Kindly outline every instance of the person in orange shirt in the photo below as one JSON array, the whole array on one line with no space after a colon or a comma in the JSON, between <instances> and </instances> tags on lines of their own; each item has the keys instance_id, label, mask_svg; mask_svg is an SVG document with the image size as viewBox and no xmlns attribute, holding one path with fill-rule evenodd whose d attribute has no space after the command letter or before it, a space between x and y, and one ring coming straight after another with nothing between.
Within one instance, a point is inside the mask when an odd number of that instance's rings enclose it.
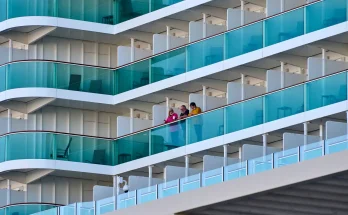
<instances>
[{"instance_id":1,"label":"person in orange shirt","mask_svg":"<svg viewBox=\"0 0 348 215\"><path fill-rule=\"evenodd\" d=\"M194 127L197 139L197 143L199 141L202 141L202 121L200 116L199 116L191 119ZM197 107L197 105L193 102L191 102L190 105L191 111L188 116L192 116L197 115L201 113L202 113L201 108Z\"/></svg>"}]
</instances>

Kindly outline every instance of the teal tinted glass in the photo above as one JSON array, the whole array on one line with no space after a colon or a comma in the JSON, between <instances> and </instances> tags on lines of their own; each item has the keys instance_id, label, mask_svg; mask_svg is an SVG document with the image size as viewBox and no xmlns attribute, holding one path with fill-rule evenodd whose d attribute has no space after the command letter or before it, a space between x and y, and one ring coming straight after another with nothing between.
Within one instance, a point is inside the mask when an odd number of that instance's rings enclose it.
<instances>
[{"instance_id":1,"label":"teal tinted glass","mask_svg":"<svg viewBox=\"0 0 348 215\"><path fill-rule=\"evenodd\" d=\"M238 56L253 51L263 48L263 22L259 22L254 24L246 26L242 28L228 32L225 34L226 40L226 59Z\"/></svg>"},{"instance_id":2,"label":"teal tinted glass","mask_svg":"<svg viewBox=\"0 0 348 215\"><path fill-rule=\"evenodd\" d=\"M122 138L116 140L116 144L115 151L116 156L115 158L116 164L120 164L128 162L134 160L149 156L149 131L138 133L133 135Z\"/></svg>"},{"instance_id":3,"label":"teal tinted glass","mask_svg":"<svg viewBox=\"0 0 348 215\"><path fill-rule=\"evenodd\" d=\"M257 158L247 161L248 163L248 173L249 175L254 174L272 169L273 167L273 156L271 153L270 155L262 156L264 157Z\"/></svg>"},{"instance_id":4,"label":"teal tinted glass","mask_svg":"<svg viewBox=\"0 0 348 215\"><path fill-rule=\"evenodd\" d=\"M186 72L186 48L181 48L152 58L151 61L151 83L152 83L172 77Z\"/></svg>"},{"instance_id":5,"label":"teal tinted glass","mask_svg":"<svg viewBox=\"0 0 348 215\"><path fill-rule=\"evenodd\" d=\"M279 152L275 153L274 156L274 167L276 168L293 164L299 162L299 151L298 147L296 148L294 148Z\"/></svg>"},{"instance_id":6,"label":"teal tinted glass","mask_svg":"<svg viewBox=\"0 0 348 215\"><path fill-rule=\"evenodd\" d=\"M314 159L315 158L323 156L323 154L324 142L322 141L323 142L318 142L302 146L301 147L300 151L301 161Z\"/></svg>"},{"instance_id":7,"label":"teal tinted glass","mask_svg":"<svg viewBox=\"0 0 348 215\"><path fill-rule=\"evenodd\" d=\"M92 67L80 66L76 65L64 64L56 64L57 70L57 85L58 89L63 89L86 92L102 94L113 95L114 93L114 71L111 70Z\"/></svg>"},{"instance_id":8,"label":"teal tinted glass","mask_svg":"<svg viewBox=\"0 0 348 215\"><path fill-rule=\"evenodd\" d=\"M29 205L19 205L8 207L4 210L6 210L6 214L11 214L24 215L33 214L41 212L52 209L52 208L56 208L56 206L48 205L37 205L33 204L31 205L27 204ZM55 215L51 213L50 213L49 215Z\"/></svg>"},{"instance_id":9,"label":"teal tinted glass","mask_svg":"<svg viewBox=\"0 0 348 215\"><path fill-rule=\"evenodd\" d=\"M265 20L265 45L268 46L284 41L285 41L304 34L304 9L300 8L275 17L270 19Z\"/></svg>"},{"instance_id":10,"label":"teal tinted glass","mask_svg":"<svg viewBox=\"0 0 348 215\"><path fill-rule=\"evenodd\" d=\"M60 215L75 215L75 205L72 204L70 205L60 207L60 211L59 209Z\"/></svg>"},{"instance_id":11,"label":"teal tinted glass","mask_svg":"<svg viewBox=\"0 0 348 215\"><path fill-rule=\"evenodd\" d=\"M0 0L0 22L6 20L7 18L7 0Z\"/></svg>"},{"instance_id":12,"label":"teal tinted glass","mask_svg":"<svg viewBox=\"0 0 348 215\"><path fill-rule=\"evenodd\" d=\"M129 20L148 13L150 12L150 7L149 0L119 0L121 1L116 1L116 9L117 13L116 22L118 23Z\"/></svg>"},{"instance_id":13,"label":"teal tinted glass","mask_svg":"<svg viewBox=\"0 0 348 215\"><path fill-rule=\"evenodd\" d=\"M55 0L34 0L36 1L30 0L8 0L8 18L22 17L25 16L55 16Z\"/></svg>"},{"instance_id":14,"label":"teal tinted glass","mask_svg":"<svg viewBox=\"0 0 348 215\"><path fill-rule=\"evenodd\" d=\"M168 125L163 126L156 128L151 131L151 154L155 154L173 149L186 145L186 120L182 120L182 121L175 122Z\"/></svg>"},{"instance_id":15,"label":"teal tinted glass","mask_svg":"<svg viewBox=\"0 0 348 215\"><path fill-rule=\"evenodd\" d=\"M140 189L137 190L137 204L140 204L155 200L157 199L157 190L156 186L150 186L152 187L148 187Z\"/></svg>"},{"instance_id":16,"label":"teal tinted glass","mask_svg":"<svg viewBox=\"0 0 348 215\"><path fill-rule=\"evenodd\" d=\"M311 82L307 83L306 84L307 99L306 103L307 105L305 109L310 110L328 105L343 101L347 99L347 76L346 72L331 76Z\"/></svg>"},{"instance_id":17,"label":"teal tinted glass","mask_svg":"<svg viewBox=\"0 0 348 215\"><path fill-rule=\"evenodd\" d=\"M136 205L136 191L129 191L131 192L121 194L117 196L117 209L121 209L130 207Z\"/></svg>"},{"instance_id":18,"label":"teal tinted glass","mask_svg":"<svg viewBox=\"0 0 348 215\"><path fill-rule=\"evenodd\" d=\"M28 159L52 159L53 147L53 134L49 133L15 133L17 134L7 135L7 160Z\"/></svg>"},{"instance_id":19,"label":"teal tinted glass","mask_svg":"<svg viewBox=\"0 0 348 215\"><path fill-rule=\"evenodd\" d=\"M182 1L184 0L150 0L151 4L151 11L154 11L171 5Z\"/></svg>"},{"instance_id":20,"label":"teal tinted glass","mask_svg":"<svg viewBox=\"0 0 348 215\"><path fill-rule=\"evenodd\" d=\"M147 85L150 83L149 78L150 73L150 69L149 66L150 62L149 60L145 60L140 62L139 62L116 70L116 85L117 93L121 93L134 89Z\"/></svg>"},{"instance_id":21,"label":"teal tinted glass","mask_svg":"<svg viewBox=\"0 0 348 215\"><path fill-rule=\"evenodd\" d=\"M265 122L268 122L286 117L296 114L304 112L304 85L300 85L294 87L285 89L265 96Z\"/></svg>"},{"instance_id":22,"label":"teal tinted glass","mask_svg":"<svg viewBox=\"0 0 348 215\"><path fill-rule=\"evenodd\" d=\"M49 88L55 88L55 67L53 63L47 62L21 62L19 63L15 63L8 65L7 78L7 89L24 88L36 87Z\"/></svg>"},{"instance_id":23,"label":"teal tinted glass","mask_svg":"<svg viewBox=\"0 0 348 215\"><path fill-rule=\"evenodd\" d=\"M258 98L239 103L225 108L226 114L226 124L227 122L226 132L228 133L237 131L254 126L259 125L263 123L263 97L259 97L261 98Z\"/></svg>"},{"instance_id":24,"label":"teal tinted glass","mask_svg":"<svg viewBox=\"0 0 348 215\"><path fill-rule=\"evenodd\" d=\"M40 206L42 207L42 211L37 212L30 215L58 215L58 208L56 207L49 209L46 210L46 209L45 205ZM25 215L27 215L26 213Z\"/></svg>"},{"instance_id":25,"label":"teal tinted glass","mask_svg":"<svg viewBox=\"0 0 348 215\"><path fill-rule=\"evenodd\" d=\"M308 33L328 27L336 24L341 23L347 20L347 5L346 0L323 0L323 1L310 5L306 7L306 32Z\"/></svg>"},{"instance_id":26,"label":"teal tinted glass","mask_svg":"<svg viewBox=\"0 0 348 215\"><path fill-rule=\"evenodd\" d=\"M221 61L224 60L224 35L220 35L209 39L189 45L187 48L188 60L188 71L194 70L199 68L213 64Z\"/></svg>"},{"instance_id":27,"label":"teal tinted glass","mask_svg":"<svg viewBox=\"0 0 348 215\"><path fill-rule=\"evenodd\" d=\"M180 179L180 192L185 192L200 188L202 186L200 185L201 179L201 174L197 174L195 175L194 175L183 178Z\"/></svg>"},{"instance_id":28,"label":"teal tinted glass","mask_svg":"<svg viewBox=\"0 0 348 215\"><path fill-rule=\"evenodd\" d=\"M216 169L204 172L202 175L202 186L208 186L216 184L223 182L223 179L224 173L222 168L218 168L220 169Z\"/></svg>"},{"instance_id":29,"label":"teal tinted glass","mask_svg":"<svg viewBox=\"0 0 348 215\"><path fill-rule=\"evenodd\" d=\"M179 180L175 180L173 181L165 182L161 184L158 184L158 198L164 198L169 196L174 195L179 193L179 189L180 183L179 185Z\"/></svg>"},{"instance_id":30,"label":"teal tinted glass","mask_svg":"<svg viewBox=\"0 0 348 215\"><path fill-rule=\"evenodd\" d=\"M6 147L6 138L7 138L6 136L2 136L1 138L0 136L0 162L4 162L5 161Z\"/></svg>"},{"instance_id":31,"label":"teal tinted glass","mask_svg":"<svg viewBox=\"0 0 348 215\"><path fill-rule=\"evenodd\" d=\"M81 203L77 203L77 215L94 215L94 202L79 202Z\"/></svg>"},{"instance_id":32,"label":"teal tinted glass","mask_svg":"<svg viewBox=\"0 0 348 215\"><path fill-rule=\"evenodd\" d=\"M224 109L218 109L218 110L195 116L186 120L188 121L187 127L188 125L188 144L190 144L201 141L219 136L224 134Z\"/></svg>"},{"instance_id":33,"label":"teal tinted glass","mask_svg":"<svg viewBox=\"0 0 348 215\"><path fill-rule=\"evenodd\" d=\"M6 89L6 74L7 66L1 66L0 69L0 92L5 91Z\"/></svg>"},{"instance_id":34,"label":"teal tinted glass","mask_svg":"<svg viewBox=\"0 0 348 215\"><path fill-rule=\"evenodd\" d=\"M110 212L114 211L115 205L114 206L115 202L114 203L115 198L113 197L108 197L110 198L101 199L103 200L96 201L97 212L96 215L101 215Z\"/></svg>"}]
</instances>

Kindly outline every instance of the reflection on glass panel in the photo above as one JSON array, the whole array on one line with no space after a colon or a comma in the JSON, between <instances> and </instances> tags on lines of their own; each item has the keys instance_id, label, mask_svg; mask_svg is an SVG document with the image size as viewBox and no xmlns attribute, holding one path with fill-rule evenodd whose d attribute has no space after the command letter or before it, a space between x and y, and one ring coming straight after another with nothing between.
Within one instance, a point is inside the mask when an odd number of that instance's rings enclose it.
<instances>
[{"instance_id":1,"label":"reflection on glass panel","mask_svg":"<svg viewBox=\"0 0 348 215\"><path fill-rule=\"evenodd\" d=\"M7 18L7 0L0 0L0 22L6 20Z\"/></svg>"},{"instance_id":2,"label":"reflection on glass panel","mask_svg":"<svg viewBox=\"0 0 348 215\"><path fill-rule=\"evenodd\" d=\"M54 88L55 86L54 80L55 72L55 68L53 63L47 62L18 62L20 63L15 63L8 65L7 89L24 88L36 87L49 88Z\"/></svg>"},{"instance_id":3,"label":"reflection on glass panel","mask_svg":"<svg viewBox=\"0 0 348 215\"><path fill-rule=\"evenodd\" d=\"M138 133L133 135L122 138L116 140L116 147L115 152L116 156L115 158L116 164L120 164L128 162L134 160L149 156L149 131L145 131L145 132Z\"/></svg>"},{"instance_id":4,"label":"reflection on glass panel","mask_svg":"<svg viewBox=\"0 0 348 215\"><path fill-rule=\"evenodd\" d=\"M7 136L4 136L0 137L0 162L4 162L5 161L6 147L6 142Z\"/></svg>"},{"instance_id":5,"label":"reflection on glass panel","mask_svg":"<svg viewBox=\"0 0 348 215\"><path fill-rule=\"evenodd\" d=\"M33 213L30 215L58 215L58 208L56 207L50 209L46 209L50 207L46 207L49 205L41 205L38 207L41 207L41 211L39 212ZM27 215L30 214L28 210L28 213L27 211L23 214Z\"/></svg>"},{"instance_id":6,"label":"reflection on glass panel","mask_svg":"<svg viewBox=\"0 0 348 215\"><path fill-rule=\"evenodd\" d=\"M186 72L186 48L181 48L152 58L151 61L151 83L152 83L172 77Z\"/></svg>"},{"instance_id":7,"label":"reflection on glass panel","mask_svg":"<svg viewBox=\"0 0 348 215\"><path fill-rule=\"evenodd\" d=\"M269 170L273 168L273 156L272 154L261 157L253 159L248 161L248 173L249 175L265 171Z\"/></svg>"},{"instance_id":8,"label":"reflection on glass panel","mask_svg":"<svg viewBox=\"0 0 348 215\"><path fill-rule=\"evenodd\" d=\"M247 175L246 162L248 161L243 161L245 162L242 162L230 165L225 167L224 170L224 180L226 181L238 178L243 177Z\"/></svg>"},{"instance_id":9,"label":"reflection on glass panel","mask_svg":"<svg viewBox=\"0 0 348 215\"><path fill-rule=\"evenodd\" d=\"M144 86L149 84L149 76L150 70L149 68L150 60L146 60L139 62L116 70L116 93L121 93L134 89Z\"/></svg>"},{"instance_id":10,"label":"reflection on glass panel","mask_svg":"<svg viewBox=\"0 0 348 215\"><path fill-rule=\"evenodd\" d=\"M77 215L94 215L94 202L79 202L81 203L77 203Z\"/></svg>"},{"instance_id":11,"label":"reflection on glass panel","mask_svg":"<svg viewBox=\"0 0 348 215\"><path fill-rule=\"evenodd\" d=\"M75 215L75 204L73 204L69 205L60 207L60 215Z\"/></svg>"},{"instance_id":12,"label":"reflection on glass panel","mask_svg":"<svg viewBox=\"0 0 348 215\"><path fill-rule=\"evenodd\" d=\"M157 199L157 186L150 186L152 187L148 187L137 190L137 204L140 204L155 200Z\"/></svg>"},{"instance_id":13,"label":"reflection on glass panel","mask_svg":"<svg viewBox=\"0 0 348 215\"><path fill-rule=\"evenodd\" d=\"M150 0L151 4L151 11L154 11L171 5L182 1L184 0Z\"/></svg>"},{"instance_id":14,"label":"reflection on glass panel","mask_svg":"<svg viewBox=\"0 0 348 215\"><path fill-rule=\"evenodd\" d=\"M223 168L218 168L220 169L216 169L205 172L202 175L202 186L208 186L223 182L223 177L224 175Z\"/></svg>"},{"instance_id":15,"label":"reflection on glass panel","mask_svg":"<svg viewBox=\"0 0 348 215\"><path fill-rule=\"evenodd\" d=\"M213 64L221 61L224 60L224 35L220 35L209 39L189 45L187 48L188 60L188 71L194 70L199 68Z\"/></svg>"},{"instance_id":16,"label":"reflection on glass panel","mask_svg":"<svg viewBox=\"0 0 348 215\"><path fill-rule=\"evenodd\" d=\"M284 41L291 39L304 34L304 11L303 7L298 9L294 10L278 16L265 20L265 45L268 46Z\"/></svg>"},{"instance_id":17,"label":"reflection on glass panel","mask_svg":"<svg viewBox=\"0 0 348 215\"><path fill-rule=\"evenodd\" d=\"M182 121L175 122L168 125L163 126L156 128L151 131L151 154L156 154L183 146L185 146L186 140L186 120L182 120Z\"/></svg>"},{"instance_id":18,"label":"reflection on glass panel","mask_svg":"<svg viewBox=\"0 0 348 215\"><path fill-rule=\"evenodd\" d=\"M280 167L285 166L299 162L299 151L298 147L290 149L284 151L278 152L274 154L274 167L276 168Z\"/></svg>"},{"instance_id":19,"label":"reflection on glass panel","mask_svg":"<svg viewBox=\"0 0 348 215\"><path fill-rule=\"evenodd\" d=\"M224 133L224 109L219 109L214 111L213 111L203 114L187 119L188 127L188 137L189 139L188 144L190 144L208 139L223 135Z\"/></svg>"},{"instance_id":20,"label":"reflection on glass panel","mask_svg":"<svg viewBox=\"0 0 348 215\"><path fill-rule=\"evenodd\" d=\"M183 178L180 179L180 191L183 192L184 192L200 188L201 187L200 182L201 184L201 174L198 174L194 175Z\"/></svg>"},{"instance_id":21,"label":"reflection on glass panel","mask_svg":"<svg viewBox=\"0 0 348 215\"><path fill-rule=\"evenodd\" d=\"M6 214L14 215L26 215L30 214L41 215L57 215L57 210L56 206L51 205L29 204L27 205L17 205L9 207L6 208Z\"/></svg>"},{"instance_id":22,"label":"reflection on glass panel","mask_svg":"<svg viewBox=\"0 0 348 215\"><path fill-rule=\"evenodd\" d=\"M5 91L6 89L6 74L7 66L3 66L1 67L0 68L0 92Z\"/></svg>"},{"instance_id":23,"label":"reflection on glass panel","mask_svg":"<svg viewBox=\"0 0 348 215\"><path fill-rule=\"evenodd\" d=\"M114 203L115 199L114 197L111 197L107 198L100 200L96 202L96 208L97 206L96 213L97 211L96 215L101 215L110 212L114 211L115 205L114 207L115 201Z\"/></svg>"},{"instance_id":24,"label":"reflection on glass panel","mask_svg":"<svg viewBox=\"0 0 348 215\"><path fill-rule=\"evenodd\" d=\"M226 36L226 58L232 58L253 51L263 48L263 22L259 22L254 24L243 27L226 33L225 38Z\"/></svg>"},{"instance_id":25,"label":"reflection on glass panel","mask_svg":"<svg viewBox=\"0 0 348 215\"><path fill-rule=\"evenodd\" d=\"M179 193L179 189L180 183L179 185L179 180L175 180L173 181L165 182L161 184L158 185L158 198L164 198L169 196L174 195Z\"/></svg>"},{"instance_id":26,"label":"reflection on glass panel","mask_svg":"<svg viewBox=\"0 0 348 215\"><path fill-rule=\"evenodd\" d=\"M123 0L119 1L116 1L116 10L117 12L116 23L118 23L132 19L150 12L149 4L149 0Z\"/></svg>"},{"instance_id":27,"label":"reflection on glass panel","mask_svg":"<svg viewBox=\"0 0 348 215\"><path fill-rule=\"evenodd\" d=\"M127 193L125 193L118 195L117 200L117 210L122 209L130 207L136 205L136 191L130 191Z\"/></svg>"},{"instance_id":28,"label":"reflection on glass panel","mask_svg":"<svg viewBox=\"0 0 348 215\"><path fill-rule=\"evenodd\" d=\"M259 125L263 123L263 97L259 97L261 98L258 98L239 103L225 108L226 112L226 121L227 125L226 132L228 133L237 131L254 126Z\"/></svg>"},{"instance_id":29,"label":"reflection on glass panel","mask_svg":"<svg viewBox=\"0 0 348 215\"><path fill-rule=\"evenodd\" d=\"M324 0L324 1L313 4L306 7L306 33L309 33L318 30L343 22L347 20L346 9L347 11L347 5L346 0Z\"/></svg>"},{"instance_id":30,"label":"reflection on glass panel","mask_svg":"<svg viewBox=\"0 0 348 215\"><path fill-rule=\"evenodd\" d=\"M265 115L265 121L268 122L286 117L296 114L304 112L304 85L300 85L294 87L285 89L265 96L265 108L266 106Z\"/></svg>"},{"instance_id":31,"label":"reflection on glass panel","mask_svg":"<svg viewBox=\"0 0 348 215\"><path fill-rule=\"evenodd\" d=\"M342 136L340 137L339 137L328 140L325 141L325 150L326 154L330 154L346 150L348 149L348 145L347 136Z\"/></svg>"},{"instance_id":32,"label":"reflection on glass panel","mask_svg":"<svg viewBox=\"0 0 348 215\"><path fill-rule=\"evenodd\" d=\"M347 99L347 77L346 72L338 74L311 82L306 84L307 91L307 110L310 110L328 105L343 101Z\"/></svg>"},{"instance_id":33,"label":"reflection on glass panel","mask_svg":"<svg viewBox=\"0 0 348 215\"><path fill-rule=\"evenodd\" d=\"M307 145L301 146L300 152L301 160L301 161L314 159L315 158L323 156L323 152L324 142L322 141L323 142L318 142L309 144Z\"/></svg>"},{"instance_id":34,"label":"reflection on glass panel","mask_svg":"<svg viewBox=\"0 0 348 215\"><path fill-rule=\"evenodd\" d=\"M55 0L34 0L36 1L28 0L8 0L8 18L22 17L25 16L55 16Z\"/></svg>"}]
</instances>

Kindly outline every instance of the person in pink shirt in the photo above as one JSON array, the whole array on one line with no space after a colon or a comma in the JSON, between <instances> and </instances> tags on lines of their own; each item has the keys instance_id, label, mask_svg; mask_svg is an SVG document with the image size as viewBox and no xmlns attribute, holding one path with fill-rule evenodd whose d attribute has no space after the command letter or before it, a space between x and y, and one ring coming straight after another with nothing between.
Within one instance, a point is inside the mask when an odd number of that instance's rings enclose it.
<instances>
[{"instance_id":1,"label":"person in pink shirt","mask_svg":"<svg viewBox=\"0 0 348 215\"><path fill-rule=\"evenodd\" d=\"M165 123L170 123L170 129L169 127L170 133L171 138L170 147L167 148L175 148L179 145L178 141L179 135L179 130L178 125L177 123L173 123L179 119L178 115L176 114L172 108L171 109L170 107L169 112L167 119L166 118Z\"/></svg>"}]
</instances>

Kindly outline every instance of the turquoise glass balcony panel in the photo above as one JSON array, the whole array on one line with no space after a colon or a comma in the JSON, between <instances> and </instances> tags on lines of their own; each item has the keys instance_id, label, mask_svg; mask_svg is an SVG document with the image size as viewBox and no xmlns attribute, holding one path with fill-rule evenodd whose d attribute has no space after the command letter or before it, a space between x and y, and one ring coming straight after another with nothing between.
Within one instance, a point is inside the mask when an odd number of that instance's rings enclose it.
<instances>
[{"instance_id":1,"label":"turquoise glass balcony panel","mask_svg":"<svg viewBox=\"0 0 348 215\"><path fill-rule=\"evenodd\" d=\"M201 187L201 174L198 174L190 176L180 179L180 192L186 192L192 190L197 189Z\"/></svg>"},{"instance_id":2,"label":"turquoise glass balcony panel","mask_svg":"<svg viewBox=\"0 0 348 215\"><path fill-rule=\"evenodd\" d=\"M243 27L226 33L225 35L226 39L226 58L232 58L253 51L263 48L263 22L259 22L254 24Z\"/></svg>"},{"instance_id":3,"label":"turquoise glass balcony panel","mask_svg":"<svg viewBox=\"0 0 348 215\"><path fill-rule=\"evenodd\" d=\"M116 164L114 165L125 163L134 160L149 156L149 131L138 133L133 135L122 138L116 140L115 153L115 158Z\"/></svg>"},{"instance_id":4,"label":"turquoise glass balcony panel","mask_svg":"<svg viewBox=\"0 0 348 215\"><path fill-rule=\"evenodd\" d=\"M1 208L0 211L0 215L5 215L6 213L6 209L5 208Z\"/></svg>"},{"instance_id":5,"label":"turquoise glass balcony panel","mask_svg":"<svg viewBox=\"0 0 348 215\"><path fill-rule=\"evenodd\" d=\"M139 62L116 70L116 91L117 93L121 93L134 89L147 85L151 82L149 81L150 73L150 60L146 60Z\"/></svg>"},{"instance_id":6,"label":"turquoise glass balcony panel","mask_svg":"<svg viewBox=\"0 0 348 215\"><path fill-rule=\"evenodd\" d=\"M45 209L48 208L44 206L46 205L41 205L43 206L42 211L41 211L34 213L30 214L32 215L59 215L58 210L58 208L56 207L49 209ZM24 214L27 215L30 213L25 212Z\"/></svg>"},{"instance_id":7,"label":"turquoise glass balcony panel","mask_svg":"<svg viewBox=\"0 0 348 215\"><path fill-rule=\"evenodd\" d=\"M0 162L3 162L7 160L5 160L6 148L6 138L7 138L6 136L2 136L1 138L0 136Z\"/></svg>"},{"instance_id":8,"label":"turquoise glass balcony panel","mask_svg":"<svg viewBox=\"0 0 348 215\"><path fill-rule=\"evenodd\" d=\"M206 66L219 62L223 60L224 60L224 35L219 35L190 45L187 47L188 71L190 71Z\"/></svg>"},{"instance_id":9,"label":"turquoise glass balcony panel","mask_svg":"<svg viewBox=\"0 0 348 215\"><path fill-rule=\"evenodd\" d=\"M47 62L20 62L18 63L9 64L7 70L7 89L26 88L36 87L39 88L55 88L55 67L53 63Z\"/></svg>"},{"instance_id":10,"label":"turquoise glass balcony panel","mask_svg":"<svg viewBox=\"0 0 348 215\"><path fill-rule=\"evenodd\" d=\"M117 200L117 210L122 209L130 207L136 205L136 191L131 191L127 193L125 193L118 195Z\"/></svg>"},{"instance_id":11,"label":"turquoise glass balcony panel","mask_svg":"<svg viewBox=\"0 0 348 215\"><path fill-rule=\"evenodd\" d=\"M12 214L23 215L34 214L57 215L57 210L56 206L52 205L34 204L25 204L23 205L17 205L5 208L6 214Z\"/></svg>"},{"instance_id":12,"label":"turquoise glass balcony panel","mask_svg":"<svg viewBox=\"0 0 348 215\"><path fill-rule=\"evenodd\" d=\"M113 147L112 141L105 139L92 138L80 136L66 135L55 135L55 141L57 152L56 159L59 160L88 163L94 164L109 165L113 165L112 161L113 161Z\"/></svg>"},{"instance_id":13,"label":"turquoise glass balcony panel","mask_svg":"<svg viewBox=\"0 0 348 215\"><path fill-rule=\"evenodd\" d=\"M333 138L331 138L327 140L325 140L325 150L326 154L330 154L346 150L348 149L348 146L347 135L342 135L344 136L340 136Z\"/></svg>"},{"instance_id":14,"label":"turquoise glass balcony panel","mask_svg":"<svg viewBox=\"0 0 348 215\"><path fill-rule=\"evenodd\" d=\"M9 0L7 1L8 11L8 18L13 18L27 16L49 16L54 17L55 15L55 0L34 0L36 1L28 0Z\"/></svg>"},{"instance_id":15,"label":"turquoise glass balcony panel","mask_svg":"<svg viewBox=\"0 0 348 215\"><path fill-rule=\"evenodd\" d=\"M294 87L285 89L265 96L265 121L268 122L286 117L296 114L304 112L304 85L300 85Z\"/></svg>"},{"instance_id":16,"label":"turquoise glass balcony panel","mask_svg":"<svg viewBox=\"0 0 348 215\"><path fill-rule=\"evenodd\" d=\"M57 88L62 89L94 93L112 95L114 94L114 85L115 87L114 78L114 71L111 70L92 67L82 66L67 64L56 64L57 74Z\"/></svg>"},{"instance_id":17,"label":"turquoise glass balcony panel","mask_svg":"<svg viewBox=\"0 0 348 215\"><path fill-rule=\"evenodd\" d=\"M78 203L77 204L77 215L94 215L94 202L80 202Z\"/></svg>"},{"instance_id":18,"label":"turquoise glass balcony panel","mask_svg":"<svg viewBox=\"0 0 348 215\"><path fill-rule=\"evenodd\" d=\"M263 96L258 98L239 103L225 108L226 118L226 123L227 125L226 132L229 133L237 131L258 125L262 124L264 119L263 118Z\"/></svg>"},{"instance_id":19,"label":"turquoise glass balcony panel","mask_svg":"<svg viewBox=\"0 0 348 215\"><path fill-rule=\"evenodd\" d=\"M52 133L18 133L12 134L7 136L7 152L6 160L30 159L52 159L54 137Z\"/></svg>"},{"instance_id":20,"label":"turquoise glass balcony panel","mask_svg":"<svg viewBox=\"0 0 348 215\"><path fill-rule=\"evenodd\" d=\"M0 0L0 22L1 22L7 19L7 0Z\"/></svg>"},{"instance_id":21,"label":"turquoise glass balcony panel","mask_svg":"<svg viewBox=\"0 0 348 215\"><path fill-rule=\"evenodd\" d=\"M269 170L273 168L273 156L272 154L261 157L253 159L248 161L248 173L249 175L254 174L261 172L263 172Z\"/></svg>"},{"instance_id":22,"label":"turquoise glass balcony panel","mask_svg":"<svg viewBox=\"0 0 348 215\"><path fill-rule=\"evenodd\" d=\"M151 83L152 83L172 77L186 72L186 48L181 48L152 58L151 61Z\"/></svg>"},{"instance_id":23,"label":"turquoise glass balcony panel","mask_svg":"<svg viewBox=\"0 0 348 215\"><path fill-rule=\"evenodd\" d=\"M223 135L224 133L224 109L219 109L214 111L208 112L204 114L198 115L187 119L188 133L188 144L190 144L205 140Z\"/></svg>"},{"instance_id":24,"label":"turquoise glass balcony panel","mask_svg":"<svg viewBox=\"0 0 348 215\"><path fill-rule=\"evenodd\" d=\"M307 145L301 146L300 152L301 160L301 161L314 159L315 158L323 156L323 152L324 142L322 141L323 142L318 142L309 144Z\"/></svg>"},{"instance_id":25,"label":"turquoise glass balcony panel","mask_svg":"<svg viewBox=\"0 0 348 215\"><path fill-rule=\"evenodd\" d=\"M150 186L152 187L148 187L137 190L137 204L140 204L156 200L157 198L157 187L155 186Z\"/></svg>"},{"instance_id":26,"label":"turquoise glass balcony panel","mask_svg":"<svg viewBox=\"0 0 348 215\"><path fill-rule=\"evenodd\" d=\"M116 22L118 23L126 21L140 16L146 14L150 12L150 7L149 0L124 0L120 1L116 1L116 7L117 15Z\"/></svg>"},{"instance_id":27,"label":"turquoise glass balcony panel","mask_svg":"<svg viewBox=\"0 0 348 215\"><path fill-rule=\"evenodd\" d=\"M224 181L232 180L235 179L243 177L247 175L247 171L246 166L247 166L246 162L248 161L243 161L245 162L241 162L227 166L224 169Z\"/></svg>"},{"instance_id":28,"label":"turquoise glass balcony panel","mask_svg":"<svg viewBox=\"0 0 348 215\"><path fill-rule=\"evenodd\" d=\"M97 211L96 215L101 215L110 212L114 211L115 207L115 199L114 197L110 197L100 200L96 201L96 207L97 207L96 211Z\"/></svg>"},{"instance_id":29,"label":"turquoise glass balcony panel","mask_svg":"<svg viewBox=\"0 0 348 215\"><path fill-rule=\"evenodd\" d=\"M71 204L66 206L61 206L59 211L60 213L60 215L75 215L75 204Z\"/></svg>"},{"instance_id":30,"label":"turquoise glass balcony panel","mask_svg":"<svg viewBox=\"0 0 348 215\"><path fill-rule=\"evenodd\" d=\"M174 195L179 193L179 187L180 185L179 180L175 180L173 181L165 182L161 184L158 185L158 199L163 198Z\"/></svg>"},{"instance_id":31,"label":"turquoise glass balcony panel","mask_svg":"<svg viewBox=\"0 0 348 215\"><path fill-rule=\"evenodd\" d=\"M299 151L298 147L296 148L294 148L279 152L275 153L274 156L274 167L276 168L293 164L299 162Z\"/></svg>"},{"instance_id":32,"label":"turquoise glass balcony panel","mask_svg":"<svg viewBox=\"0 0 348 215\"><path fill-rule=\"evenodd\" d=\"M306 7L306 33L308 33L328 27L337 24L341 23L347 20L347 5L346 0L324 0L324 1L313 4Z\"/></svg>"},{"instance_id":33,"label":"turquoise glass balcony panel","mask_svg":"<svg viewBox=\"0 0 348 215\"><path fill-rule=\"evenodd\" d=\"M184 0L150 0L151 4L151 11L153 11L169 6L173 4L179 3L180 2Z\"/></svg>"},{"instance_id":34,"label":"turquoise glass balcony panel","mask_svg":"<svg viewBox=\"0 0 348 215\"><path fill-rule=\"evenodd\" d=\"M220 183L224 182L223 181L224 175L223 168L218 168L220 169L216 169L204 172L202 175L202 186L208 186Z\"/></svg>"},{"instance_id":35,"label":"turquoise glass balcony panel","mask_svg":"<svg viewBox=\"0 0 348 215\"><path fill-rule=\"evenodd\" d=\"M186 145L186 120L182 120L182 121L175 122L170 124L159 127L152 130L151 131L151 154L155 154L159 153L180 147Z\"/></svg>"},{"instance_id":36,"label":"turquoise glass balcony panel","mask_svg":"<svg viewBox=\"0 0 348 215\"><path fill-rule=\"evenodd\" d=\"M2 92L6 90L6 74L7 66L1 66L0 69L0 92Z\"/></svg>"},{"instance_id":37,"label":"turquoise glass balcony panel","mask_svg":"<svg viewBox=\"0 0 348 215\"><path fill-rule=\"evenodd\" d=\"M346 100L347 98L347 76L346 72L342 73L331 76L311 82L306 84L307 92L307 110L310 110L325 106Z\"/></svg>"},{"instance_id":38,"label":"turquoise glass balcony panel","mask_svg":"<svg viewBox=\"0 0 348 215\"><path fill-rule=\"evenodd\" d=\"M298 9L294 10L281 15L276 16L276 17L265 20L265 46L268 46L284 41L303 35L304 35L304 11L303 7Z\"/></svg>"}]
</instances>

